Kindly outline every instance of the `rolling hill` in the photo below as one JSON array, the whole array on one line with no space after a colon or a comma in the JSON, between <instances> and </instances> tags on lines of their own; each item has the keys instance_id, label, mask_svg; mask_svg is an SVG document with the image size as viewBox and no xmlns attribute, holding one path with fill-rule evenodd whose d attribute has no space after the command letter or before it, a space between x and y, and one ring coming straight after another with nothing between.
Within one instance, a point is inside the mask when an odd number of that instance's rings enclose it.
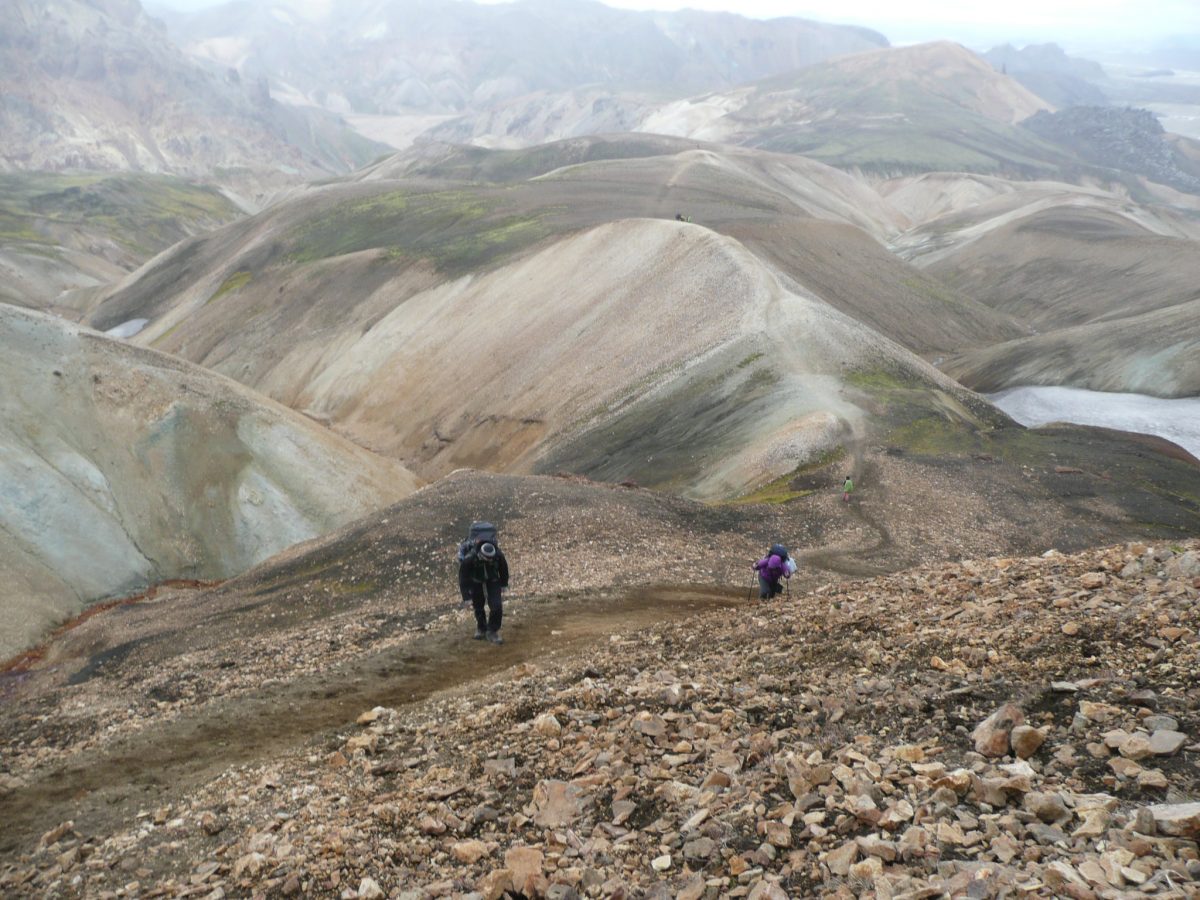
<instances>
[{"instance_id":1,"label":"rolling hill","mask_svg":"<svg viewBox=\"0 0 1200 900\"><path fill-rule=\"evenodd\" d=\"M402 466L364 451L311 422L220 376L164 355L130 346L51 316L0 304L0 460L0 561L6 574L0 595L6 625L0 644L0 656L7 657L42 635L45 629L100 599L134 592L167 578L220 579L239 572L297 542L317 536L411 492L418 483Z\"/></svg>"},{"instance_id":2,"label":"rolling hill","mask_svg":"<svg viewBox=\"0 0 1200 900\"><path fill-rule=\"evenodd\" d=\"M941 42L902 48L887 48L842 57L742 87L664 105L641 121L637 130L699 138L798 154L844 168L891 175L929 171L960 171L1004 174L1027 178L1049 174L1077 162L1069 152L1014 126L1049 105L1015 81L993 70L985 61L959 45Z\"/></svg>"},{"instance_id":3,"label":"rolling hill","mask_svg":"<svg viewBox=\"0 0 1200 900\"><path fill-rule=\"evenodd\" d=\"M1191 239L1157 234L1135 219L1113 209L1062 205L1025 215L982 236L955 253L929 265L926 271L991 307L1007 313L1043 332L1059 327L1123 318L1197 299L1200 274L1200 244Z\"/></svg>"},{"instance_id":4,"label":"rolling hill","mask_svg":"<svg viewBox=\"0 0 1200 900\"><path fill-rule=\"evenodd\" d=\"M989 391L1024 385L1062 385L1103 391L1171 397L1191 396L1200 391L1200 375L1193 361L1200 338L1195 312L1200 274L1196 224L1185 212L1136 206L1117 194L1044 184L986 195L996 185L943 180L944 195L980 199L954 208L895 240L895 247L937 280L1015 319L1030 335L952 354L942 369L974 390ZM892 196L902 203L909 188L898 186Z\"/></svg>"},{"instance_id":5,"label":"rolling hill","mask_svg":"<svg viewBox=\"0 0 1200 900\"><path fill-rule=\"evenodd\" d=\"M704 497L729 496L784 476L797 466L865 438L871 430L868 396L881 385L905 384L966 428L978 426L969 399L915 355L988 344L998 335L1020 336L1016 325L899 262L868 234L895 231L901 220L870 189L844 173L794 157L700 148L649 155L642 141L627 145L635 156L552 168L555 160L580 154L578 145L471 159L498 178L511 169L524 180L481 184L385 180L390 171L459 171L464 159L453 152L402 157L343 182L322 186L162 256L110 294L89 320L104 330L137 318L150 321L135 340L207 365L305 412L365 446L399 458L427 479L467 464L509 471L551 471L560 466L612 480L631 479ZM709 226L668 221L680 209ZM675 426L650 428L669 407ZM879 336L893 327L909 349ZM617 155L622 142L615 140L595 155Z\"/></svg>"},{"instance_id":6,"label":"rolling hill","mask_svg":"<svg viewBox=\"0 0 1200 900\"><path fill-rule=\"evenodd\" d=\"M944 363L943 370L974 390L992 392L1015 386L1035 385L1066 386L1118 393L1131 393L1167 398L1193 397L1200 393L1200 338L1197 323L1200 312L1200 296L1193 290L1193 299L1147 312L1133 312L1118 319L1108 319L1071 327L954 356Z\"/></svg>"},{"instance_id":7,"label":"rolling hill","mask_svg":"<svg viewBox=\"0 0 1200 900\"><path fill-rule=\"evenodd\" d=\"M116 283L153 256L185 238L223 225L244 214L232 201L212 187L169 176L157 176L138 173L96 174L11 173L0 176L0 273L0 302L57 312L73 319L85 311L90 288ZM84 290L65 298L64 292Z\"/></svg>"}]
</instances>

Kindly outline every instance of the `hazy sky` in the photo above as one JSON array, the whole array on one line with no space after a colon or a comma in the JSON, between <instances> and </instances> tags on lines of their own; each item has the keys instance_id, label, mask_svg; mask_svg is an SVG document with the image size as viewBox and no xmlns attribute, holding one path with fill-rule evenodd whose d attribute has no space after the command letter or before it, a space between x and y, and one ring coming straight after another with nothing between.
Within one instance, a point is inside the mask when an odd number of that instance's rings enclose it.
<instances>
[{"instance_id":1,"label":"hazy sky","mask_svg":"<svg viewBox=\"0 0 1200 900\"><path fill-rule=\"evenodd\" d=\"M866 0L605 0L609 5L638 9L676 9L686 7L709 10L730 10L755 17L798 16L832 22L860 24L878 28L895 42L947 38L963 41L1058 39L1061 44L1091 43L1097 41L1127 41L1178 34L1200 34L1200 0L989 0L983 3L964 0ZM216 4L220 0L145 0L147 6L165 6L193 9ZM336 6L337 0L291 0L295 5Z\"/></svg>"}]
</instances>

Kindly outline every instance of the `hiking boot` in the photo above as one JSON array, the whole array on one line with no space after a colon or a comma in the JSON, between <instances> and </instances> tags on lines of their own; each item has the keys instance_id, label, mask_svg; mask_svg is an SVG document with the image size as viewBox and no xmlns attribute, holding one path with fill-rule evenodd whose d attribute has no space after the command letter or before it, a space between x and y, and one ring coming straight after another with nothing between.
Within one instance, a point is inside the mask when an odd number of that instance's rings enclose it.
<instances>
[{"instance_id":1,"label":"hiking boot","mask_svg":"<svg viewBox=\"0 0 1200 900\"><path fill-rule=\"evenodd\" d=\"M487 640L492 643L499 645L505 642L498 632L492 631L487 632Z\"/></svg>"},{"instance_id":2,"label":"hiking boot","mask_svg":"<svg viewBox=\"0 0 1200 900\"><path fill-rule=\"evenodd\" d=\"M474 640L484 640L487 636L487 632L481 628L477 628L477 629L473 637Z\"/></svg>"}]
</instances>

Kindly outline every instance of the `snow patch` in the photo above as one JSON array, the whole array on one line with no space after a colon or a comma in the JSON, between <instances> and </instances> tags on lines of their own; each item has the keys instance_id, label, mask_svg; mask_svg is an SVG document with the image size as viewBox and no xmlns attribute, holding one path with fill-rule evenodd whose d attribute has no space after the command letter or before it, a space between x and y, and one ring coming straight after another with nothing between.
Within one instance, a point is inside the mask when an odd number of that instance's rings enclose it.
<instances>
[{"instance_id":1,"label":"snow patch","mask_svg":"<svg viewBox=\"0 0 1200 900\"><path fill-rule=\"evenodd\" d=\"M1033 427L1057 422L1104 427L1158 436L1178 444L1194 456L1200 457L1200 398L1163 399L1139 394L1099 392L1076 388L1028 386L1013 388L987 396L991 402L1022 425Z\"/></svg>"},{"instance_id":2,"label":"snow patch","mask_svg":"<svg viewBox=\"0 0 1200 900\"><path fill-rule=\"evenodd\" d=\"M186 49L193 54L225 66L239 68L249 55L252 48L248 38L232 37L227 36L210 38L198 41Z\"/></svg>"},{"instance_id":3,"label":"snow patch","mask_svg":"<svg viewBox=\"0 0 1200 900\"><path fill-rule=\"evenodd\" d=\"M104 332L108 336L116 338L125 339L130 338L138 334L149 323L149 319L143 318L138 318L127 321Z\"/></svg>"}]
</instances>

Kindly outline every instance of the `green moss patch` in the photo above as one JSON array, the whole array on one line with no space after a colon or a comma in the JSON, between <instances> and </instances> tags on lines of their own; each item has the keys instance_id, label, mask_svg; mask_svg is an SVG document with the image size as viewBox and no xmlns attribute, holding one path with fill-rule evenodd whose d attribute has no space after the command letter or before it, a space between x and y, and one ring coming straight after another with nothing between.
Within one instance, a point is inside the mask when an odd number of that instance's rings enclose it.
<instances>
[{"instance_id":1,"label":"green moss patch","mask_svg":"<svg viewBox=\"0 0 1200 900\"><path fill-rule=\"evenodd\" d=\"M913 373L897 368L858 369L846 375L844 381L849 385L868 391L901 391L914 390L927 391L930 387Z\"/></svg>"},{"instance_id":2,"label":"green moss patch","mask_svg":"<svg viewBox=\"0 0 1200 900\"><path fill-rule=\"evenodd\" d=\"M800 465L789 473L751 492L724 502L729 505L744 505L761 503L779 505L813 494L836 481L820 474L845 459L847 452L846 448L840 445L824 451L816 457Z\"/></svg>"},{"instance_id":3,"label":"green moss patch","mask_svg":"<svg viewBox=\"0 0 1200 900\"><path fill-rule=\"evenodd\" d=\"M794 487L800 468L769 483L748 494L726 501L727 505L743 505L758 504L781 505L815 493L813 489L798 489Z\"/></svg>"},{"instance_id":4,"label":"green moss patch","mask_svg":"<svg viewBox=\"0 0 1200 900\"><path fill-rule=\"evenodd\" d=\"M238 271L227 278L212 296L206 302L211 302L216 300L227 294L240 290L242 288L252 280L252 274L247 271Z\"/></svg>"}]
</instances>

